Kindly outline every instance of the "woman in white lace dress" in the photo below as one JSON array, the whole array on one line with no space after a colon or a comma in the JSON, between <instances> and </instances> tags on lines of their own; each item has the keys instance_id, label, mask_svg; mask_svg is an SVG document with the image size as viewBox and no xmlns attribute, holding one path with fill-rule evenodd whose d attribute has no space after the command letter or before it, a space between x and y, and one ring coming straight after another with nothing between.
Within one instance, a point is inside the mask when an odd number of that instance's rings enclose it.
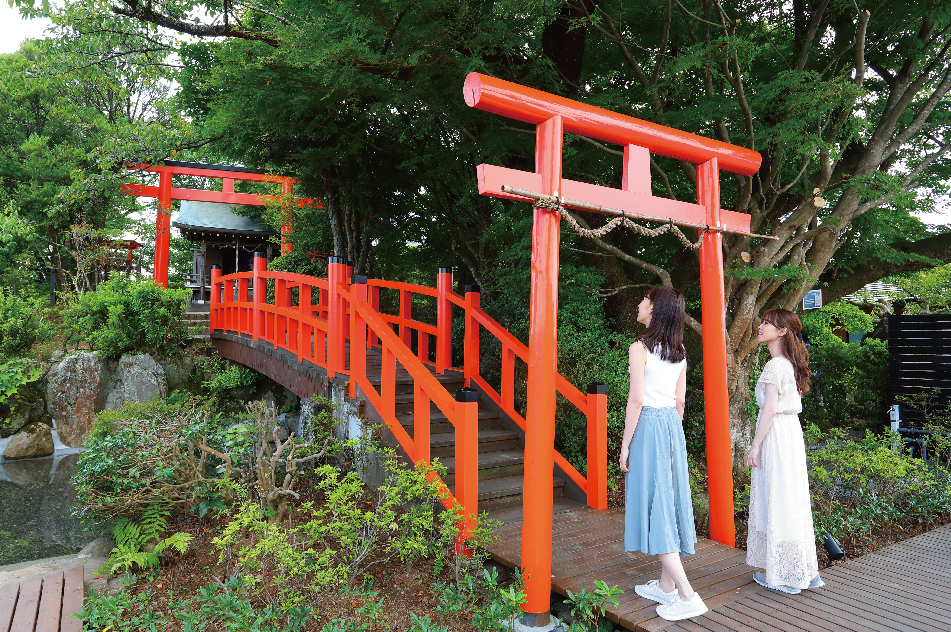
<instances>
[{"instance_id":1,"label":"woman in white lace dress","mask_svg":"<svg viewBox=\"0 0 951 632\"><path fill-rule=\"evenodd\" d=\"M764 311L758 331L758 341L767 344L771 357L764 368L755 389L759 413L755 434L748 457L748 464L752 466L747 551L747 564L766 571L753 573L755 581L768 588L796 595L803 589L813 589L824 585L819 577L803 434L798 417L802 410L801 395L809 391L808 352L801 338L801 321L789 310L777 309Z\"/></svg>"}]
</instances>

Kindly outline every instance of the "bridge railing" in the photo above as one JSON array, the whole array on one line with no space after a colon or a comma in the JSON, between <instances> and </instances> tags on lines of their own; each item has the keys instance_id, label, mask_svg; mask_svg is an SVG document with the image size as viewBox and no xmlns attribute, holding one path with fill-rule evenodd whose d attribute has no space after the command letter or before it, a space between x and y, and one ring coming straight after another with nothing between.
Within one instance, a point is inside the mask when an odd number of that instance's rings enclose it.
<instances>
[{"instance_id":1,"label":"bridge railing","mask_svg":"<svg viewBox=\"0 0 951 632\"><path fill-rule=\"evenodd\" d=\"M350 396L354 396L358 384L413 462L429 461L430 402L434 403L456 429L456 498L468 516L476 514L478 491L478 415L471 391L459 391L454 396L433 376L452 368L453 307L460 309L464 320L462 372L467 386L476 386L525 432L531 432L516 405L515 360L527 361L529 349L481 309L479 286L467 286L464 296L452 291L452 270L440 268L436 288L352 276L352 268L343 258L330 257L327 279L267 270L264 256L255 256L253 271L222 276L216 267L211 272L211 329L248 335L254 340L264 340L327 370L328 378L339 374L350 375ZM554 462L586 494L589 506L599 509L607 507L606 461L606 392L603 385L591 385L585 395L558 373L556 391L587 417L588 441L587 475L582 475L556 450ZM396 362L414 379L414 435L410 437L396 418ZM501 381L498 391L481 375L479 340L483 332L495 339L501 348ZM414 296L435 299L435 325L413 317ZM379 390L370 380L367 370L367 348L379 347L382 359ZM395 315L380 312L380 290L399 292ZM268 283L274 290L269 300Z\"/></svg>"}]
</instances>

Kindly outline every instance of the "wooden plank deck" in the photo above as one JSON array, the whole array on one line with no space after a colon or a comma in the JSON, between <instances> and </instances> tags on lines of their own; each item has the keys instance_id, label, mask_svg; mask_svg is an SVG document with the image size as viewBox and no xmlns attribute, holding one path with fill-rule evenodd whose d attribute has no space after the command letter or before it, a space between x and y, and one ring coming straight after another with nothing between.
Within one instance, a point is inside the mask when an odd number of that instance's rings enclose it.
<instances>
[{"instance_id":1,"label":"wooden plank deck","mask_svg":"<svg viewBox=\"0 0 951 632\"><path fill-rule=\"evenodd\" d=\"M23 581L22 583L11 583L0 586L0 632L80 632L82 627L80 621L71 615L80 611L83 601L83 567L76 567L63 572L57 572Z\"/></svg>"},{"instance_id":2,"label":"wooden plank deck","mask_svg":"<svg viewBox=\"0 0 951 632\"><path fill-rule=\"evenodd\" d=\"M780 630L789 632L878 631L951 631L951 524L930 532L821 571L826 587L792 596L766 589L752 581L752 569L745 564L745 552L703 538L697 543L695 555L683 557L686 573L696 591L702 596L710 611L704 616L680 622L668 622L655 616L656 603L637 596L633 586L659 577L661 567L654 556L623 551L623 513L615 510L596 511L564 498L556 498L553 519L552 590L567 597L567 589L576 592L583 586L592 589L597 578L624 590L617 607L608 608L607 617L622 627L639 632L663 630L667 632L762 632ZM521 543L521 513L518 507L489 514L503 523L489 549L494 560L511 567L519 566Z\"/></svg>"}]
</instances>

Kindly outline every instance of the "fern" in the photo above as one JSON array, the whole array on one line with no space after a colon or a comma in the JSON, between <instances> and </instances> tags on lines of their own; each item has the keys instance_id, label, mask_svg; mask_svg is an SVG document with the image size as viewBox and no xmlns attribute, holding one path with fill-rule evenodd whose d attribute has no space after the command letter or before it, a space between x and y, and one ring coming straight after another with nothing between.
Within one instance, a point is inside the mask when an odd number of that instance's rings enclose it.
<instances>
[{"instance_id":1,"label":"fern","mask_svg":"<svg viewBox=\"0 0 951 632\"><path fill-rule=\"evenodd\" d=\"M192 534L185 532L178 532L162 540L155 546L155 553L159 554L168 548L172 548L181 555L187 552L194 538Z\"/></svg>"},{"instance_id":2,"label":"fern","mask_svg":"<svg viewBox=\"0 0 951 632\"><path fill-rule=\"evenodd\" d=\"M101 571L116 575L117 571L129 572L137 568L145 569L157 566L159 562L159 555L170 547L182 555L186 552L194 539L192 533L178 532L167 538L161 539L168 527L168 519L172 512L166 507L149 507L137 523L123 517L117 520L112 529L116 544ZM155 542L152 551L142 550L146 545Z\"/></svg>"},{"instance_id":3,"label":"fern","mask_svg":"<svg viewBox=\"0 0 951 632\"><path fill-rule=\"evenodd\" d=\"M141 529L141 534L143 539L143 543L160 540L168 527L168 520L171 516L171 512L168 507L162 506L154 506L147 508L138 522Z\"/></svg>"}]
</instances>

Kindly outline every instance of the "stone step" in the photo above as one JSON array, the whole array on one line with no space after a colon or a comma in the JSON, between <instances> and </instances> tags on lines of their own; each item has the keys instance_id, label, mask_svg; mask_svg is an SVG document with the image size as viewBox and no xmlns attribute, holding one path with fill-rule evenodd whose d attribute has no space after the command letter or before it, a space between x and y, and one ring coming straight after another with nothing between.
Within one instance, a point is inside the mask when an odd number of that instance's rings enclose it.
<instances>
[{"instance_id":1,"label":"stone step","mask_svg":"<svg viewBox=\"0 0 951 632\"><path fill-rule=\"evenodd\" d=\"M524 452L520 450L503 450L478 454L479 477L494 478L508 475L501 471L507 468L524 468ZM447 468L447 474L451 475L455 474L455 456L448 456L439 460ZM523 470L513 471L509 474L520 474Z\"/></svg>"},{"instance_id":2,"label":"stone step","mask_svg":"<svg viewBox=\"0 0 951 632\"><path fill-rule=\"evenodd\" d=\"M430 416L430 424L435 424L448 423L448 419L446 415L437 409L436 411L431 411ZM414 416L411 411L410 413L401 414L397 413L397 418L403 426L414 426ZM486 420L500 420L500 415L496 412L480 410L478 414L479 421Z\"/></svg>"},{"instance_id":3,"label":"stone step","mask_svg":"<svg viewBox=\"0 0 951 632\"><path fill-rule=\"evenodd\" d=\"M479 440L478 449L479 453L495 452L521 449L520 435L499 429L479 431ZM430 452L431 456L443 458L455 455L455 433L441 433L431 436L431 447Z\"/></svg>"}]
</instances>

